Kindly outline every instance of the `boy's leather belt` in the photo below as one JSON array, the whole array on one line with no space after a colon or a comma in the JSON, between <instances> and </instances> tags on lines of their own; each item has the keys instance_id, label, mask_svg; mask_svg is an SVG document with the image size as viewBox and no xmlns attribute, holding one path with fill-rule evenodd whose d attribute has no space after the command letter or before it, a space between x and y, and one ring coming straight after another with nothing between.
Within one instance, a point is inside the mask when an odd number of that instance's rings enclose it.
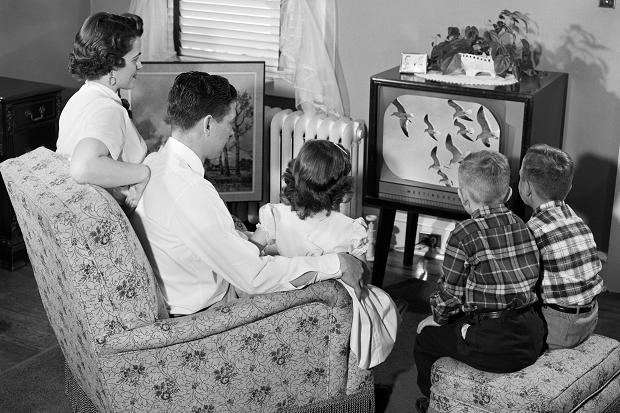
<instances>
[{"instance_id":1,"label":"boy's leather belt","mask_svg":"<svg viewBox=\"0 0 620 413\"><path fill-rule=\"evenodd\" d=\"M531 305L529 305L516 309L509 308L501 310L493 311L475 311L471 315L479 320L490 319L496 319L507 313L510 313L514 315L518 315L523 313L530 309Z\"/></svg>"},{"instance_id":2,"label":"boy's leather belt","mask_svg":"<svg viewBox=\"0 0 620 413\"><path fill-rule=\"evenodd\" d=\"M586 313L590 311L594 308L594 302L587 305L574 307L566 307L553 303L547 303L542 306L562 312L570 314L581 314Z\"/></svg>"}]
</instances>

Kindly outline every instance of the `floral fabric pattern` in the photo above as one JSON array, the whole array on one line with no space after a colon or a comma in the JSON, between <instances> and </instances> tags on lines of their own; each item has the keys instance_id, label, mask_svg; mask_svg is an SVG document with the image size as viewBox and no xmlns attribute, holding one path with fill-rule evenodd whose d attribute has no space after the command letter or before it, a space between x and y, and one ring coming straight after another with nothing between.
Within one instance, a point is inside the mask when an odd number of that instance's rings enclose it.
<instances>
[{"instance_id":1,"label":"floral fabric pattern","mask_svg":"<svg viewBox=\"0 0 620 413\"><path fill-rule=\"evenodd\" d=\"M592 335L587 341L572 349L546 351L533 365L514 373L500 374L483 372L450 358L441 358L433 366L431 378L432 384L429 412L568 412L582 404L576 411L583 412L602 412L620 401L620 343L613 339L598 335Z\"/></svg>"},{"instance_id":2,"label":"floral fabric pattern","mask_svg":"<svg viewBox=\"0 0 620 413\"><path fill-rule=\"evenodd\" d=\"M68 160L44 148L39 148L22 156L2 162L0 169L17 216L44 305L69 367L76 381L100 411L261 412L284 411L290 408L363 392L372 392L372 373L359 368L348 348L351 320L351 301L344 288L334 281L321 282L301 290L257 296L214 306L207 310L190 316L171 319L158 316L157 286L151 267L122 209L105 190L94 186L77 184L68 175Z\"/></svg>"}]
</instances>

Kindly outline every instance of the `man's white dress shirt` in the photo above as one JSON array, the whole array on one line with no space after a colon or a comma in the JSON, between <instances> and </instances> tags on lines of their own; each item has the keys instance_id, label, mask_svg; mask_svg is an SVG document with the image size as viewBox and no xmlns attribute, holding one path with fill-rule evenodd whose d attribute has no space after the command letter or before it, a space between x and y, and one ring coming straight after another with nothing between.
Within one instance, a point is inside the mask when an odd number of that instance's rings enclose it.
<instances>
[{"instance_id":1,"label":"man's white dress shirt","mask_svg":"<svg viewBox=\"0 0 620 413\"><path fill-rule=\"evenodd\" d=\"M230 284L240 291L250 294L255 294L291 290L296 288L291 282L307 272L318 271L320 279L337 278L341 275L339 258L334 254L317 257L260 257L258 247L243 238L236 230L231 216L214 186L204 178L204 166L192 150L172 137L158 152L150 154L143 162L151 168L151 178L131 220L159 279L170 314L191 314L220 301L226 294Z\"/></svg>"}]
</instances>

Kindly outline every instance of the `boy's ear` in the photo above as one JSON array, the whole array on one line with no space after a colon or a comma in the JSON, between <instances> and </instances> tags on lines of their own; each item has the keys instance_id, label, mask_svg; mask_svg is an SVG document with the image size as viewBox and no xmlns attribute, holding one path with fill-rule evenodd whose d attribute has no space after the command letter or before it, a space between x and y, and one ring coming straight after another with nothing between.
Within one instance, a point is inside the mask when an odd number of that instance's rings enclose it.
<instances>
[{"instance_id":1,"label":"boy's ear","mask_svg":"<svg viewBox=\"0 0 620 413\"><path fill-rule=\"evenodd\" d=\"M457 191L462 204L467 211L467 207L469 203L469 202L468 198L465 197L463 192L460 187L456 189L458 190Z\"/></svg>"},{"instance_id":2,"label":"boy's ear","mask_svg":"<svg viewBox=\"0 0 620 413\"><path fill-rule=\"evenodd\" d=\"M521 180L521 182L523 185L525 189L524 192L527 197L531 197L533 188L529 181L525 180Z\"/></svg>"},{"instance_id":3,"label":"boy's ear","mask_svg":"<svg viewBox=\"0 0 620 413\"><path fill-rule=\"evenodd\" d=\"M512 187L509 186L508 189L506 196L504 200L504 203L507 203L511 197L512 195Z\"/></svg>"}]
</instances>

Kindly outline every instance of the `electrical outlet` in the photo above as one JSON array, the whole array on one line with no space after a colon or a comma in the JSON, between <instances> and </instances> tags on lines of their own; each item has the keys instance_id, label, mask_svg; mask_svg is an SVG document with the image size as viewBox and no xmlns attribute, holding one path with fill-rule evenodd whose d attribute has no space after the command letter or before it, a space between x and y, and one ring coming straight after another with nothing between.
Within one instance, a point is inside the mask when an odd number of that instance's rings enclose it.
<instances>
[{"instance_id":1,"label":"electrical outlet","mask_svg":"<svg viewBox=\"0 0 620 413\"><path fill-rule=\"evenodd\" d=\"M615 8L615 0L599 0L599 7L606 8Z\"/></svg>"},{"instance_id":2,"label":"electrical outlet","mask_svg":"<svg viewBox=\"0 0 620 413\"><path fill-rule=\"evenodd\" d=\"M431 248L440 248L441 246L441 235L432 233L430 234L424 233L420 233L419 236L419 243L427 246Z\"/></svg>"}]
</instances>

